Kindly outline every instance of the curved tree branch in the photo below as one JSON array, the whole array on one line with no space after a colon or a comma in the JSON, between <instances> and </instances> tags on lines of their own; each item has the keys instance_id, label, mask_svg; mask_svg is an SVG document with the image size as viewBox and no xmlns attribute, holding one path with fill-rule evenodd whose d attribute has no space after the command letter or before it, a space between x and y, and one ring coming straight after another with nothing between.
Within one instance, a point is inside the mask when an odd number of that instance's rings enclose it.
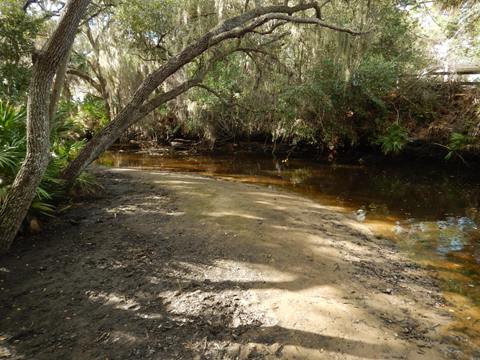
<instances>
[{"instance_id":1,"label":"curved tree branch","mask_svg":"<svg viewBox=\"0 0 480 360\"><path fill-rule=\"evenodd\" d=\"M100 84L95 81L90 75L77 69L70 68L67 70L67 74L75 76L81 79L86 82L95 89L98 93L102 93L101 89Z\"/></svg>"},{"instance_id":2,"label":"curved tree branch","mask_svg":"<svg viewBox=\"0 0 480 360\"><path fill-rule=\"evenodd\" d=\"M64 179L68 182L72 182L86 166L93 161L119 138L126 129L139 119L141 108L145 102L147 107L153 104L147 100L151 95L166 79L213 47L229 39L241 38L247 34L255 31L263 25L275 20L281 20L281 25L288 23L316 24L318 26L359 36L360 32L327 23L320 19L320 11L326 2L321 5L316 1L305 2L301 2L294 6L288 6L288 2L284 2L284 5L277 5L258 7L223 21L202 36L196 41L190 44L160 67L147 76L126 105L108 125L98 133L94 137L80 153L76 159L70 163L64 174ZM301 17L292 15L305 12L310 10L315 11L316 17Z\"/></svg>"}]
</instances>

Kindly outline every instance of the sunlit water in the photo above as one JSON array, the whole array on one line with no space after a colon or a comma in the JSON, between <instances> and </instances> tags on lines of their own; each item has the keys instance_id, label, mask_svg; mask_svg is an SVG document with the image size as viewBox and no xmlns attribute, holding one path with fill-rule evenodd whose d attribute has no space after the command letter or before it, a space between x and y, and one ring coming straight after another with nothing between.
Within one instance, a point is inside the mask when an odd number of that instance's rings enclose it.
<instances>
[{"instance_id":1,"label":"sunlit water","mask_svg":"<svg viewBox=\"0 0 480 360\"><path fill-rule=\"evenodd\" d=\"M101 164L119 167L187 171L245 182L284 188L307 196L321 203L335 206L359 221L368 224L375 233L395 241L399 247L413 258L427 266L442 282L447 300L452 304L451 309L458 319L450 329L468 336L470 340L480 345L480 174L471 170L443 171L439 165L409 164L401 166L362 166L321 164L305 160L291 160L287 162L267 156L247 155L214 156L151 155L126 152L109 152L100 159Z\"/></svg>"}]
</instances>

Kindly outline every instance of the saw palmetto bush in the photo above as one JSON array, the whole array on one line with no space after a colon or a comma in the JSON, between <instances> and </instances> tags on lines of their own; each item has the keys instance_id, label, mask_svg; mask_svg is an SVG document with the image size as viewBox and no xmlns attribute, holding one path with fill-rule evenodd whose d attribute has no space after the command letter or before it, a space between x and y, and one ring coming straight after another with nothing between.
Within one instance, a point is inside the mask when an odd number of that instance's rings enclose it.
<instances>
[{"instance_id":1,"label":"saw palmetto bush","mask_svg":"<svg viewBox=\"0 0 480 360\"><path fill-rule=\"evenodd\" d=\"M70 160L74 158L84 145L84 141L77 141L75 135L79 130L74 122L60 110L56 117L55 125L52 131L51 161L39 187L36 191L36 195L29 212L29 216L52 216L55 211L55 205L64 195L63 183L61 179L61 173ZM0 101L0 204L4 201L10 186L25 157L26 151L26 112L23 107L19 107ZM76 187L86 191L94 187L94 179L87 174L83 174L76 183Z\"/></svg>"}]
</instances>

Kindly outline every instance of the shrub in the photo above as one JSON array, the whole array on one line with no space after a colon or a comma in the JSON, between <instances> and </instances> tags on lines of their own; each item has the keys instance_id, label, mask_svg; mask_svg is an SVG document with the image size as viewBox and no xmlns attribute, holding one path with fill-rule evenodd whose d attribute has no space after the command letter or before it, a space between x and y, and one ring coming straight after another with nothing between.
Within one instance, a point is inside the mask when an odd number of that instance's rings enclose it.
<instances>
[{"instance_id":1,"label":"shrub","mask_svg":"<svg viewBox=\"0 0 480 360\"><path fill-rule=\"evenodd\" d=\"M29 212L29 216L53 216L55 209L55 205L63 196L63 183L60 177L62 171L84 145L84 141L76 141L71 132L76 130L74 124L68 118L58 121L52 132L52 146L51 151L52 157L45 174L37 190ZM0 101L0 204L2 204L25 156L26 148L26 114L25 109ZM84 174L78 180L75 185L83 189L91 189L93 184L92 178Z\"/></svg>"},{"instance_id":2,"label":"shrub","mask_svg":"<svg viewBox=\"0 0 480 360\"><path fill-rule=\"evenodd\" d=\"M409 142L408 133L405 128L398 124L394 124L389 127L385 133L377 139L377 144L381 145L382 152L385 154L389 154L391 153L396 154L400 152L405 146Z\"/></svg>"}]
</instances>

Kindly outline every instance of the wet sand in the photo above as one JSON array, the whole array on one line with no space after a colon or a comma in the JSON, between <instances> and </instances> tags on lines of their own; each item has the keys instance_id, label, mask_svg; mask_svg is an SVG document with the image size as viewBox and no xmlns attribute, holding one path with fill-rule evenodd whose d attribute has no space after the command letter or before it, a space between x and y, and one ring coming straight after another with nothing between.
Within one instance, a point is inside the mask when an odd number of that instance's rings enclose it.
<instances>
[{"instance_id":1,"label":"wet sand","mask_svg":"<svg viewBox=\"0 0 480 360\"><path fill-rule=\"evenodd\" d=\"M396 359L461 359L472 354L466 352L467 347L445 330L452 320L436 283L426 271L396 251L388 241L374 237L365 226L329 207L288 192L189 174L119 169L96 169L105 190L95 198L76 204L63 215L51 222L41 234L17 241L11 253L0 259L0 358L13 359Z\"/></svg>"}]
</instances>

